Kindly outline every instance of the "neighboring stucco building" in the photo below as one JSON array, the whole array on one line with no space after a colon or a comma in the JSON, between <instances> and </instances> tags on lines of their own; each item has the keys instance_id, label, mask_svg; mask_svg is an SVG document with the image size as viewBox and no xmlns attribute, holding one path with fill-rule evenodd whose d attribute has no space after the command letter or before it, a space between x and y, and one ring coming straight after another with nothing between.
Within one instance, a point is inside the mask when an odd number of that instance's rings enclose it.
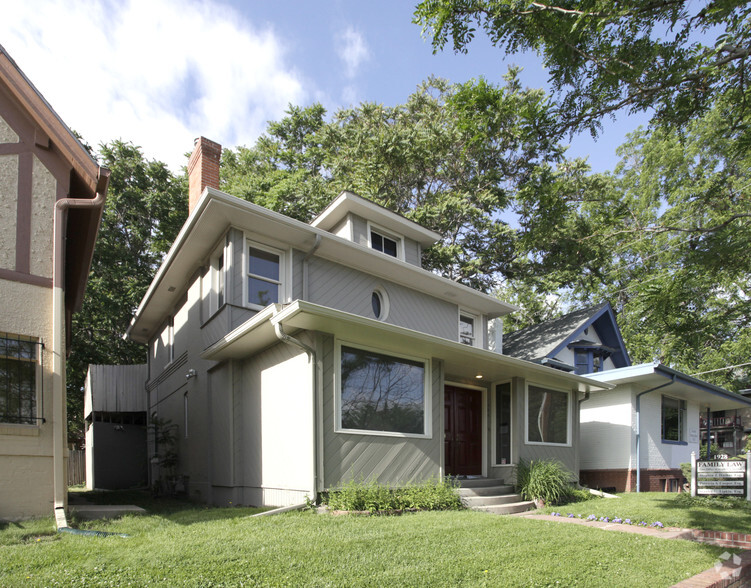
<instances>
[{"instance_id":1,"label":"neighboring stucco building","mask_svg":"<svg viewBox=\"0 0 751 588\"><path fill-rule=\"evenodd\" d=\"M583 485L625 491L678 491L682 480L681 463L689 462L691 453L700 454L700 413L705 417L713 412L751 407L751 400L658 363L632 365L621 336L612 307L606 303L596 307L581 309L554 320L506 335L503 352L562 370L584 375L594 380L613 385L613 389L592 394L580 404L580 480Z\"/></svg>"},{"instance_id":2,"label":"neighboring stucco building","mask_svg":"<svg viewBox=\"0 0 751 588\"><path fill-rule=\"evenodd\" d=\"M0 45L0 301L0 504L0 519L15 519L56 514L58 525L64 525L67 496L66 456L67 452L65 359L70 346L70 319L81 304L107 188L109 171L101 169Z\"/></svg>"},{"instance_id":3,"label":"neighboring stucco building","mask_svg":"<svg viewBox=\"0 0 751 588\"><path fill-rule=\"evenodd\" d=\"M352 193L343 192L309 225L217 191L220 146L201 137L189 162L191 213L141 303L128 331L130 339L148 344L149 415L177 425L178 473L192 497L215 504L289 505L355 478L398 484L447 474L488 477L509 481L518 459L557 458L572 470L578 470L579 402L588 392L610 387L579 376L499 354L486 334L495 319L513 311L515 307L421 268L421 253L441 236Z\"/></svg>"}]
</instances>

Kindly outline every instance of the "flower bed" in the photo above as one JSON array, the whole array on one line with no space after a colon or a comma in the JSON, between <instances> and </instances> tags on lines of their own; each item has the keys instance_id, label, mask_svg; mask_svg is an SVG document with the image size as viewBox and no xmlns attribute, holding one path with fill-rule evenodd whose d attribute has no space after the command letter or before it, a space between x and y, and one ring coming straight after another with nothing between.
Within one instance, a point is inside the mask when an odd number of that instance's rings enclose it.
<instances>
[{"instance_id":1,"label":"flower bed","mask_svg":"<svg viewBox=\"0 0 751 588\"><path fill-rule=\"evenodd\" d=\"M586 517L581 514L568 513L564 515L568 518L575 518L593 522L600 522L621 524L655 528L661 529L665 526L659 521L649 523L645 521L633 521L629 518L603 516L598 517L597 515L591 514ZM562 513L558 512L552 512L550 516L564 516Z\"/></svg>"}]
</instances>

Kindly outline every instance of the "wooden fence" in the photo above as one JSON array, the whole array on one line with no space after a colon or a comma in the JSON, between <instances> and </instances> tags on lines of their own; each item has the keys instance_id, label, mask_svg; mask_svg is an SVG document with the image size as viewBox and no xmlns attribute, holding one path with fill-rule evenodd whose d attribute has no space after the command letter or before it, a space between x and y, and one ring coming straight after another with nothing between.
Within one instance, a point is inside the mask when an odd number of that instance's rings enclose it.
<instances>
[{"instance_id":1,"label":"wooden fence","mask_svg":"<svg viewBox=\"0 0 751 588\"><path fill-rule=\"evenodd\" d=\"M68 469L68 486L85 484L86 480L86 469L85 450L69 450Z\"/></svg>"}]
</instances>

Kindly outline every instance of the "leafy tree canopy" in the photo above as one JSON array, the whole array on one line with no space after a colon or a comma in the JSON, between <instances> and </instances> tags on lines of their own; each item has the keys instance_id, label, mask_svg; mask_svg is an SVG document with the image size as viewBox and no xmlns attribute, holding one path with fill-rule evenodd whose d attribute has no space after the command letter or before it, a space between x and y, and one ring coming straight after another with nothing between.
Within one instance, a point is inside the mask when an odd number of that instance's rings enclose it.
<instances>
[{"instance_id":1,"label":"leafy tree canopy","mask_svg":"<svg viewBox=\"0 0 751 588\"><path fill-rule=\"evenodd\" d=\"M101 165L111 170L109 189L92 262L92 266L81 311L74 315L72 327L72 348L67 367L68 430L71 440L83 439L83 387L88 364L129 364L145 362L145 352L141 345L123 340L123 336L163 256L168 250L187 217L187 183L183 177L175 178L163 162L145 159L139 147L117 140L100 146L98 157Z\"/></svg>"},{"instance_id":2,"label":"leafy tree canopy","mask_svg":"<svg viewBox=\"0 0 751 588\"><path fill-rule=\"evenodd\" d=\"M588 129L594 133L599 129L602 117L622 109L629 111L655 111L658 120L679 125L707 111L718 97L724 97L735 105L732 113L737 124L746 117L748 92L744 62L751 52L751 5L737 1L703 0L697 3L686 0L569 0L565 2L498 0L423 0L415 7L414 20L431 40L435 52L449 44L455 51L465 52L479 29L487 35L493 44L506 53L534 51L540 54L549 73L553 89L563 95L558 110L562 127L574 131Z\"/></svg>"},{"instance_id":3,"label":"leafy tree canopy","mask_svg":"<svg viewBox=\"0 0 751 588\"><path fill-rule=\"evenodd\" d=\"M337 111L329 123L320 104L304 108L290 107L284 120L270 124L267 133L251 148L242 147L224 152L222 174L224 190L307 222L344 189L351 190L444 235L442 242L425 253L424 264L448 277L487 291L522 271L526 261L516 254L514 229L504 219L518 190L544 172L564 183L563 177L551 167L563 159L562 149L558 146L549 102L544 92L522 88L513 69L500 87L481 79L454 86L435 77L425 82L401 105L391 107L370 103Z\"/></svg>"}]
</instances>

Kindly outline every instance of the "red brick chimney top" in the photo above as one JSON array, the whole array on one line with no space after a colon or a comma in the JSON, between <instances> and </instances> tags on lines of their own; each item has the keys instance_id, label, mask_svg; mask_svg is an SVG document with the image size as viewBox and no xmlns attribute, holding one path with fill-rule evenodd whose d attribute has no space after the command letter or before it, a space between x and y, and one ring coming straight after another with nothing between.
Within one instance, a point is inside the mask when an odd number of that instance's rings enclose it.
<instances>
[{"instance_id":1,"label":"red brick chimney top","mask_svg":"<svg viewBox=\"0 0 751 588\"><path fill-rule=\"evenodd\" d=\"M203 137L198 137L194 143L194 150L188 162L189 188L189 214L193 211L201 195L206 187L219 188L219 176L221 153L222 149L221 145Z\"/></svg>"}]
</instances>

